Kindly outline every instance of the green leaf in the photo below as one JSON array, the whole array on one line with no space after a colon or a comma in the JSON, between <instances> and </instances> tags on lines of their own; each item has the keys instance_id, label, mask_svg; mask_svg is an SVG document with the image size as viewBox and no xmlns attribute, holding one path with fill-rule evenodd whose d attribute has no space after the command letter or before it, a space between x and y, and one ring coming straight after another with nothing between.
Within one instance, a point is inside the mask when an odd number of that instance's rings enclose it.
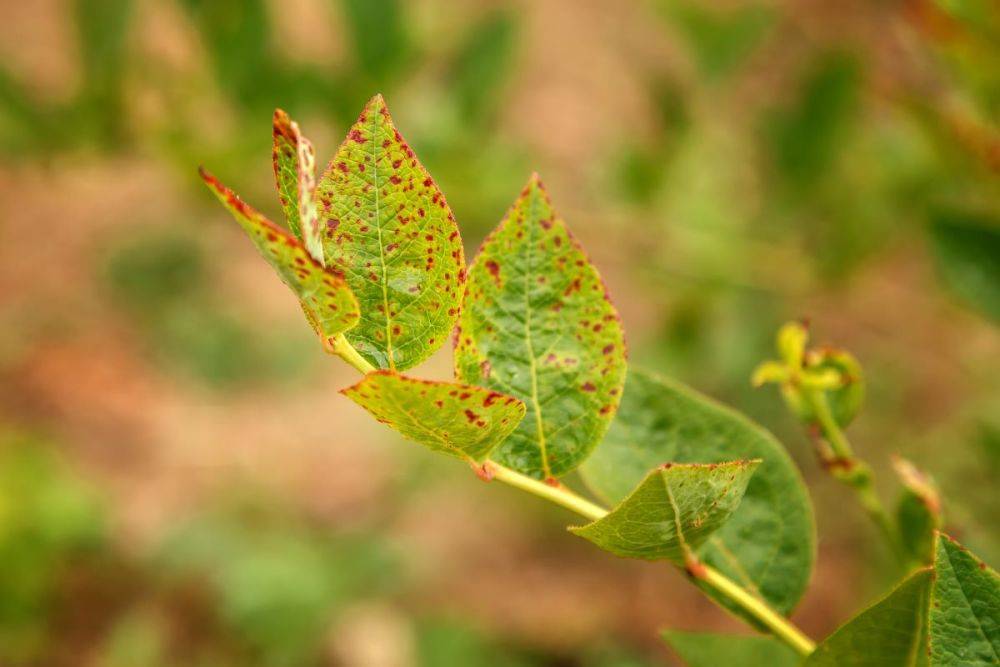
<instances>
[{"instance_id":1,"label":"green leaf","mask_svg":"<svg viewBox=\"0 0 1000 667\"><path fill-rule=\"evenodd\" d=\"M406 29L407 23L403 8L407 5L397 0L340 0L348 33L352 43L354 56L359 69L370 78L381 83L390 82L407 65L412 49L411 41Z\"/></svg>"},{"instance_id":2,"label":"green leaf","mask_svg":"<svg viewBox=\"0 0 1000 667\"><path fill-rule=\"evenodd\" d=\"M276 109L273 118L273 167L280 201L290 230L302 241L312 257L321 263L325 263L323 253L322 235L314 197L315 186L315 152L313 146L301 133L297 124L282 109Z\"/></svg>"},{"instance_id":3,"label":"green leaf","mask_svg":"<svg viewBox=\"0 0 1000 667\"><path fill-rule=\"evenodd\" d=\"M964 301L994 320L1000 320L1000 223L984 215L971 214L959 211L942 211L931 220L930 237L939 272L944 283Z\"/></svg>"},{"instance_id":4,"label":"green leaf","mask_svg":"<svg viewBox=\"0 0 1000 667\"><path fill-rule=\"evenodd\" d=\"M317 186L316 196L325 232L324 249L328 264L341 267L365 314L358 327L347 333L347 340L375 367L405 370L424 360L444 343L458 316L465 268L463 249L455 219L440 190L396 129L380 94L370 101L340 147Z\"/></svg>"},{"instance_id":5,"label":"green leaf","mask_svg":"<svg viewBox=\"0 0 1000 667\"><path fill-rule=\"evenodd\" d=\"M452 65L454 93L463 116L470 121L480 120L492 109L503 108L496 102L504 82L511 68L511 59L518 27L514 13L505 9L498 9L489 13L474 26L465 36Z\"/></svg>"},{"instance_id":6,"label":"green leaf","mask_svg":"<svg viewBox=\"0 0 1000 667\"><path fill-rule=\"evenodd\" d=\"M341 273L333 269L326 268L309 255L302 243L241 200L213 176L202 169L200 173L204 181L247 233L261 254L276 271L281 279L299 298L310 322L319 333L327 338L334 337L356 326L359 320L358 302Z\"/></svg>"},{"instance_id":7,"label":"green leaf","mask_svg":"<svg viewBox=\"0 0 1000 667\"><path fill-rule=\"evenodd\" d=\"M703 632L689 632L670 630L662 633L663 638L685 662L690 667L718 667L724 665L741 666L794 667L801 662L797 653L786 645L770 637L722 634Z\"/></svg>"},{"instance_id":8,"label":"green leaf","mask_svg":"<svg viewBox=\"0 0 1000 667\"><path fill-rule=\"evenodd\" d=\"M580 470L587 485L608 503L618 503L654 465L667 461L686 463L710 463L743 458L760 458L762 462L748 485L742 505L699 551L698 557L757 594L784 615L793 609L808 585L815 555L815 529L811 503L798 471L783 447L770 433L738 413L677 382L661 378L639 369L631 368L618 416L601 444Z\"/></svg>"},{"instance_id":9,"label":"green leaf","mask_svg":"<svg viewBox=\"0 0 1000 667\"><path fill-rule=\"evenodd\" d=\"M526 406L518 399L478 387L455 383L415 379L390 371L371 372L359 383L341 391L378 419L407 438L430 448L473 463L482 463L497 445L507 437L524 417Z\"/></svg>"},{"instance_id":10,"label":"green leaf","mask_svg":"<svg viewBox=\"0 0 1000 667\"><path fill-rule=\"evenodd\" d=\"M954 666L973 667L981 665L997 665L1000 661L1000 580L996 572L946 535L940 534L937 544L935 563L936 575L932 591L929 621L930 631L931 660L934 666Z\"/></svg>"},{"instance_id":11,"label":"green leaf","mask_svg":"<svg viewBox=\"0 0 1000 667\"><path fill-rule=\"evenodd\" d=\"M822 642L803 664L807 667L829 666L834 667L908 667L927 664L926 612L933 575L931 567L915 572L887 596L852 619Z\"/></svg>"},{"instance_id":12,"label":"green leaf","mask_svg":"<svg viewBox=\"0 0 1000 667\"><path fill-rule=\"evenodd\" d=\"M687 564L692 554L729 518L739 505L751 477L760 461L734 461L720 464L680 464L666 463L650 472L639 486L606 516L582 527L570 527L570 531L619 556L655 560L665 559L679 565Z\"/></svg>"},{"instance_id":13,"label":"green leaf","mask_svg":"<svg viewBox=\"0 0 1000 667\"><path fill-rule=\"evenodd\" d=\"M488 387L519 397L527 403L529 416L499 449L495 457L499 463L536 478L558 477L576 468L599 442L616 412L626 371L624 337L618 314L612 305L599 275L554 209L538 176L534 174L498 228L485 240L469 271L469 284L456 336L455 357L456 376L464 382Z\"/></svg>"}]
</instances>

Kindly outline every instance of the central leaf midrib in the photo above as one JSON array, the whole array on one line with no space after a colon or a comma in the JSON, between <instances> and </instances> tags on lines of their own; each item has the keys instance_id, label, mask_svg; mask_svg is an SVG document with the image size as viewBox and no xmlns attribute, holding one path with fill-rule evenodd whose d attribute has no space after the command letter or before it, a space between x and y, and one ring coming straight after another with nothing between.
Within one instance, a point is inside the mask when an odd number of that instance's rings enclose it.
<instances>
[{"instance_id":1,"label":"central leaf midrib","mask_svg":"<svg viewBox=\"0 0 1000 667\"><path fill-rule=\"evenodd\" d=\"M375 192L374 202L375 214L375 223L377 234L381 272L381 285L385 318L386 348L386 356L390 368L395 369L392 347L391 319L388 296L387 266L385 259L380 212L380 192L378 180L378 169L377 142L379 118L382 109L374 109L373 114L373 126L371 138L372 146L372 176Z\"/></svg>"},{"instance_id":2,"label":"central leaf midrib","mask_svg":"<svg viewBox=\"0 0 1000 667\"><path fill-rule=\"evenodd\" d=\"M531 197L529 213L525 220L525 225L531 229L527 235L528 241L528 254L527 269L524 273L524 287L525 321L524 327L526 347L529 359L529 370L531 381L531 399L536 425L537 437L544 479L552 476L548 459L541 408L538 397L537 369L531 334L531 310L530 290L533 265L534 227L538 197L537 186L534 186L529 196Z\"/></svg>"}]
</instances>

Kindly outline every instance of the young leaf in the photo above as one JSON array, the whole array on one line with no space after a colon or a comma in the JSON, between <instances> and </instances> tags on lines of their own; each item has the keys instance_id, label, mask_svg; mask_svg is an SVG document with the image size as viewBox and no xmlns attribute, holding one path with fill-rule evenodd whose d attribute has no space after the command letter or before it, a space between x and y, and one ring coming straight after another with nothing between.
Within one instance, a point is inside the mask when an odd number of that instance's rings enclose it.
<instances>
[{"instance_id":1,"label":"young leaf","mask_svg":"<svg viewBox=\"0 0 1000 667\"><path fill-rule=\"evenodd\" d=\"M935 557L935 536L942 523L940 498L933 481L909 461L898 457L893 459L893 467L903 486L896 508L896 518L901 544L907 555L914 564L931 565Z\"/></svg>"},{"instance_id":2,"label":"young leaf","mask_svg":"<svg viewBox=\"0 0 1000 667\"><path fill-rule=\"evenodd\" d=\"M640 485L605 517L581 527L570 527L570 531L619 556L655 560L665 559L679 565L686 565L693 554L737 509L752 475L759 461L738 461L716 464L665 464L651 471Z\"/></svg>"},{"instance_id":3,"label":"young leaf","mask_svg":"<svg viewBox=\"0 0 1000 667\"><path fill-rule=\"evenodd\" d=\"M205 182L248 234L261 254L277 272L282 281L296 294L315 329L326 338L334 337L356 326L360 316L357 300L340 273L324 267L309 255L302 243L241 200L213 176L202 169L200 173Z\"/></svg>"},{"instance_id":4,"label":"young leaf","mask_svg":"<svg viewBox=\"0 0 1000 667\"><path fill-rule=\"evenodd\" d=\"M717 667L725 665L739 666L796 667L801 662L798 654L788 646L771 637L721 634L704 632L687 632L670 630L662 633L663 638L684 661L690 667Z\"/></svg>"},{"instance_id":5,"label":"young leaf","mask_svg":"<svg viewBox=\"0 0 1000 667\"><path fill-rule=\"evenodd\" d=\"M1000 661L1000 578L995 571L947 536L940 534L937 544L935 563L936 576L932 590L929 623L931 659L934 666L962 666L997 665Z\"/></svg>"},{"instance_id":6,"label":"young leaf","mask_svg":"<svg viewBox=\"0 0 1000 667\"><path fill-rule=\"evenodd\" d=\"M465 382L504 391L525 400L529 415L493 457L500 463L535 478L559 477L577 467L601 439L616 411L626 370L624 337L619 317L597 272L555 211L538 176L534 174L498 228L485 240L469 271L469 283L456 336L455 359L456 376Z\"/></svg>"},{"instance_id":7,"label":"young leaf","mask_svg":"<svg viewBox=\"0 0 1000 667\"><path fill-rule=\"evenodd\" d=\"M803 663L804 667L842 667L847 664L856 667L911 667L927 664L926 616L931 585L934 575L931 567L915 572L887 596L852 619L823 641Z\"/></svg>"},{"instance_id":8,"label":"young leaf","mask_svg":"<svg viewBox=\"0 0 1000 667\"><path fill-rule=\"evenodd\" d=\"M665 461L685 463L708 463L753 457L763 460L747 487L740 509L698 550L698 557L756 593L782 614L790 613L808 585L815 555L815 528L811 503L798 471L783 447L770 433L738 413L677 382L657 377L634 366L629 373L619 412L606 437L580 469L584 480L594 492L608 503L618 503L639 482L650 468Z\"/></svg>"},{"instance_id":9,"label":"young leaf","mask_svg":"<svg viewBox=\"0 0 1000 667\"><path fill-rule=\"evenodd\" d=\"M283 110L276 109L273 118L273 166L279 197L289 228L295 236L302 240L310 255L320 263L324 263L321 229L314 199L315 182L315 152L312 145L301 133L298 126Z\"/></svg>"},{"instance_id":10,"label":"young leaf","mask_svg":"<svg viewBox=\"0 0 1000 667\"><path fill-rule=\"evenodd\" d=\"M345 335L361 356L378 368L404 370L421 362L443 344L458 315L465 267L463 249L455 219L440 190L396 129L381 94L370 100L318 183L316 197L324 230L324 249L327 262L346 270L346 279L366 313L359 326Z\"/></svg>"},{"instance_id":11,"label":"young leaf","mask_svg":"<svg viewBox=\"0 0 1000 667\"><path fill-rule=\"evenodd\" d=\"M526 406L518 399L478 387L455 383L414 379L391 371L382 370L371 373L358 383L342 392L378 419L406 437L430 448L473 463L482 463L496 446L505 439L524 417Z\"/></svg>"}]
</instances>

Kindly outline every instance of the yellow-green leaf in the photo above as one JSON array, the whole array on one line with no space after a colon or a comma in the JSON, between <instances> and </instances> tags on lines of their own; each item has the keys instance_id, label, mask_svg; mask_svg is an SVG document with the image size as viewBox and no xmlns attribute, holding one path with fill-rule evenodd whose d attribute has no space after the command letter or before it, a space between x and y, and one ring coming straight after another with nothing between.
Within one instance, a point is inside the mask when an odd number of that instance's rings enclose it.
<instances>
[{"instance_id":1,"label":"yellow-green leaf","mask_svg":"<svg viewBox=\"0 0 1000 667\"><path fill-rule=\"evenodd\" d=\"M341 391L378 419L406 437L430 448L470 462L482 463L496 446L506 438L524 417L525 405L516 398L478 387L455 383L415 379L390 371L383 370L371 373L358 383Z\"/></svg>"},{"instance_id":2,"label":"yellow-green leaf","mask_svg":"<svg viewBox=\"0 0 1000 667\"><path fill-rule=\"evenodd\" d=\"M738 508L749 481L760 461L738 461L716 464L665 464L651 471L637 488L606 516L582 527L570 527L570 531L619 556L656 560L665 559L679 565L686 565L695 552Z\"/></svg>"},{"instance_id":3,"label":"yellow-green leaf","mask_svg":"<svg viewBox=\"0 0 1000 667\"><path fill-rule=\"evenodd\" d=\"M463 381L510 393L526 402L528 416L494 456L499 463L536 478L558 477L576 468L600 441L617 409L626 372L624 337L620 321L598 273L554 209L537 174L533 176L498 228L485 240L469 271L469 283L456 336L455 359L456 376Z\"/></svg>"},{"instance_id":4,"label":"yellow-green leaf","mask_svg":"<svg viewBox=\"0 0 1000 667\"><path fill-rule=\"evenodd\" d=\"M309 254L301 242L248 205L205 170L201 170L201 177L250 237L261 254L276 271L281 279L298 297L312 325L323 337L330 338L356 327L360 316L357 300L341 274L336 270L324 267Z\"/></svg>"},{"instance_id":5,"label":"yellow-green leaf","mask_svg":"<svg viewBox=\"0 0 1000 667\"><path fill-rule=\"evenodd\" d=\"M380 94L369 102L322 176L316 188L316 201L323 226L323 245L327 263L343 268L347 281L361 304L363 316L359 326L346 334L347 339L374 367L406 370L427 358L444 343L458 316L465 273L464 252L455 219L440 190L396 128Z\"/></svg>"},{"instance_id":6,"label":"yellow-green leaf","mask_svg":"<svg viewBox=\"0 0 1000 667\"><path fill-rule=\"evenodd\" d=\"M740 667L794 667L800 664L800 658L794 650L772 637L745 635L736 635L705 632L691 632L670 630L662 633L662 637L684 661L688 667L723 667L727 666Z\"/></svg>"}]
</instances>

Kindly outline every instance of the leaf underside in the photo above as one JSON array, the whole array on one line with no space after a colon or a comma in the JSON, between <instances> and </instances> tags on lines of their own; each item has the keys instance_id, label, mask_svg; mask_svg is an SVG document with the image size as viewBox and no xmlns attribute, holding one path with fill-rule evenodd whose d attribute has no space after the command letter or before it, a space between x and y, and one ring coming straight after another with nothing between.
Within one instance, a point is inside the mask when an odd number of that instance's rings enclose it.
<instances>
[{"instance_id":1,"label":"leaf underside","mask_svg":"<svg viewBox=\"0 0 1000 667\"><path fill-rule=\"evenodd\" d=\"M281 279L298 297L311 323L320 334L328 338L336 336L357 326L360 316L357 300L340 273L325 267L311 257L301 242L241 200L213 176L202 170L202 178L250 237L261 254L276 271Z\"/></svg>"},{"instance_id":2,"label":"leaf underside","mask_svg":"<svg viewBox=\"0 0 1000 667\"><path fill-rule=\"evenodd\" d=\"M540 180L534 175L501 223L484 242L469 271L467 291L456 335L455 358L456 376L463 381L514 395L526 402L528 415L515 432L499 447L494 458L502 464L536 478L558 477L571 471L585 459L604 434L617 409L626 370L624 337L618 313L610 302L600 276L555 211Z\"/></svg>"},{"instance_id":3,"label":"leaf underside","mask_svg":"<svg viewBox=\"0 0 1000 667\"><path fill-rule=\"evenodd\" d=\"M711 463L743 458L763 460L749 483L739 509L698 551L699 558L757 594L781 613L790 613L808 586L815 555L815 528L811 503L800 474L784 448L770 433L734 411L676 382L664 379L633 367L629 372L622 403L607 436L581 468L582 477L591 489L608 503L616 503L626 496L652 467L665 461L684 463Z\"/></svg>"},{"instance_id":4,"label":"leaf underside","mask_svg":"<svg viewBox=\"0 0 1000 667\"><path fill-rule=\"evenodd\" d=\"M283 111L279 109L274 111L272 160L279 198L289 228L295 236L301 240L311 255L320 263L324 263L320 224L314 199L315 181L315 152L313 146L301 133L297 124Z\"/></svg>"},{"instance_id":5,"label":"leaf underside","mask_svg":"<svg viewBox=\"0 0 1000 667\"><path fill-rule=\"evenodd\" d=\"M415 379L389 371L377 371L367 375L361 382L341 391L378 419L406 437L430 448L473 463L482 463L496 446L505 439L523 418L525 413L524 404L518 399L478 387L455 383Z\"/></svg>"},{"instance_id":6,"label":"leaf underside","mask_svg":"<svg viewBox=\"0 0 1000 667\"><path fill-rule=\"evenodd\" d=\"M651 471L640 485L605 517L581 527L570 527L570 531L619 556L655 560L664 559L683 566L689 558L731 515L738 507L748 483L760 461L735 461L721 464L666 464Z\"/></svg>"},{"instance_id":7,"label":"leaf underside","mask_svg":"<svg viewBox=\"0 0 1000 667\"><path fill-rule=\"evenodd\" d=\"M344 268L346 279L361 304L363 316L359 325L345 336L361 355L375 367L405 370L424 360L444 343L455 322L462 296L465 263L462 245L455 219L440 190L396 129L380 94L369 102L320 179L315 195L323 230L323 246L327 263Z\"/></svg>"},{"instance_id":8,"label":"leaf underside","mask_svg":"<svg viewBox=\"0 0 1000 667\"><path fill-rule=\"evenodd\" d=\"M928 664L926 625L926 613L933 577L933 569L927 568L915 572L887 596L864 611L837 630L819 645L803 664L807 667L829 666L834 667L910 667Z\"/></svg>"},{"instance_id":9,"label":"leaf underside","mask_svg":"<svg viewBox=\"0 0 1000 667\"><path fill-rule=\"evenodd\" d=\"M800 664L800 658L791 648L771 637L722 634L705 632L687 632L670 630L662 633L663 638L684 661L688 667L754 666L765 667L794 667Z\"/></svg>"}]
</instances>

